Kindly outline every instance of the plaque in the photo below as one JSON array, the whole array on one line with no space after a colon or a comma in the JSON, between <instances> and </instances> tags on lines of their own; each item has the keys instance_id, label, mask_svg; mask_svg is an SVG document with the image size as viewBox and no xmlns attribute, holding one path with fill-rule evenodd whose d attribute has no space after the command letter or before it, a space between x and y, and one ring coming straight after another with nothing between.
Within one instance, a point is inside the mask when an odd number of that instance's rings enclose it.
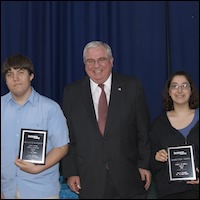
<instances>
[{"instance_id":1,"label":"plaque","mask_svg":"<svg viewBox=\"0 0 200 200\"><path fill-rule=\"evenodd\" d=\"M31 162L35 164L45 164L46 152L47 130L35 130L25 129L21 129L20 149L19 152L19 158L25 161Z\"/></svg>"},{"instance_id":2,"label":"plaque","mask_svg":"<svg viewBox=\"0 0 200 200\"><path fill-rule=\"evenodd\" d=\"M193 146L191 145L186 145L184 146L168 147L168 157L169 171L169 175L170 181L191 180L196 180L196 175L194 159L194 153Z\"/></svg>"}]
</instances>

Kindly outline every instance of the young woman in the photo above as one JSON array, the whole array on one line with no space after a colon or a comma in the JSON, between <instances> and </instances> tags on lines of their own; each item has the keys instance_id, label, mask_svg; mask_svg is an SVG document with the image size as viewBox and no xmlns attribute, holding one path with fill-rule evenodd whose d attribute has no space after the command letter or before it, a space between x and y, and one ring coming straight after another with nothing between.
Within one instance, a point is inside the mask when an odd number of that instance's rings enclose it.
<instances>
[{"instance_id":1,"label":"young woman","mask_svg":"<svg viewBox=\"0 0 200 200\"><path fill-rule=\"evenodd\" d=\"M156 184L157 194L158 198L165 199L199 199L199 180L198 176L199 170L199 95L197 90L192 79L186 72L182 71L178 71L170 76L166 83L163 96L163 103L165 111L153 121L152 126L150 138L151 138L151 168L154 179ZM197 179L190 181L191 180L184 181L182 180L170 181L169 175L168 162L168 157L167 148L170 146L179 146L181 145L191 145L194 147L195 157L195 166L197 175Z\"/></svg>"}]
</instances>

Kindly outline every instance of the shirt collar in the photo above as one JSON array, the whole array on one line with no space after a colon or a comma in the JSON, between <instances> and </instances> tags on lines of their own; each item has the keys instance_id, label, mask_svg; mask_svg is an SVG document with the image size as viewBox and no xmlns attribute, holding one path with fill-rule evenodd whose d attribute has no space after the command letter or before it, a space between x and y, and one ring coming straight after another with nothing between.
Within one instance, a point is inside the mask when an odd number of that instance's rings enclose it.
<instances>
[{"instance_id":1,"label":"shirt collar","mask_svg":"<svg viewBox=\"0 0 200 200\"><path fill-rule=\"evenodd\" d=\"M109 90L110 92L111 87L111 83L112 73L111 73L107 80L103 83ZM90 80L91 92L93 93L96 89L98 86L97 82L96 84L91 78Z\"/></svg>"},{"instance_id":2,"label":"shirt collar","mask_svg":"<svg viewBox=\"0 0 200 200\"><path fill-rule=\"evenodd\" d=\"M36 92L32 86L31 85L32 89L31 93L27 100L24 104L24 105L28 102L32 103L33 105L34 103L34 101L36 96ZM10 101L11 100L15 102L15 101L12 96L12 95L10 91L8 94L8 100Z\"/></svg>"}]
</instances>

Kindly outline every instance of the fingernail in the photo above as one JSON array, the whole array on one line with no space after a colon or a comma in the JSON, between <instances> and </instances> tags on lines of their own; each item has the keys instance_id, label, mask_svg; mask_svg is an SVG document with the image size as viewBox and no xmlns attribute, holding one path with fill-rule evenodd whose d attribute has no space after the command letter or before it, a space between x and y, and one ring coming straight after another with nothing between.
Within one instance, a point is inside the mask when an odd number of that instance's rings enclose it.
<instances>
[{"instance_id":1,"label":"fingernail","mask_svg":"<svg viewBox=\"0 0 200 200\"><path fill-rule=\"evenodd\" d=\"M81 189L80 185L77 185L78 189Z\"/></svg>"}]
</instances>

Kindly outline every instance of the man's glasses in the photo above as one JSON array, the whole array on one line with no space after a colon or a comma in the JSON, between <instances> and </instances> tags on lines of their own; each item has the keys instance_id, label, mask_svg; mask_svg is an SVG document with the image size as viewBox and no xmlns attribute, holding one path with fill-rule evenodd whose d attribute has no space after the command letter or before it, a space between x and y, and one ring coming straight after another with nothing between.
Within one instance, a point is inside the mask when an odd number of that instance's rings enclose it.
<instances>
[{"instance_id":1,"label":"man's glasses","mask_svg":"<svg viewBox=\"0 0 200 200\"><path fill-rule=\"evenodd\" d=\"M89 66L94 66L96 62L101 65L105 64L109 59L109 57L102 57L96 60L92 59L88 59L84 61L85 64Z\"/></svg>"},{"instance_id":2,"label":"man's glasses","mask_svg":"<svg viewBox=\"0 0 200 200\"><path fill-rule=\"evenodd\" d=\"M178 90L180 87L182 90L186 90L190 88L190 84L188 83L184 83L180 85L176 84L172 84L170 85L170 89L174 90Z\"/></svg>"}]
</instances>

